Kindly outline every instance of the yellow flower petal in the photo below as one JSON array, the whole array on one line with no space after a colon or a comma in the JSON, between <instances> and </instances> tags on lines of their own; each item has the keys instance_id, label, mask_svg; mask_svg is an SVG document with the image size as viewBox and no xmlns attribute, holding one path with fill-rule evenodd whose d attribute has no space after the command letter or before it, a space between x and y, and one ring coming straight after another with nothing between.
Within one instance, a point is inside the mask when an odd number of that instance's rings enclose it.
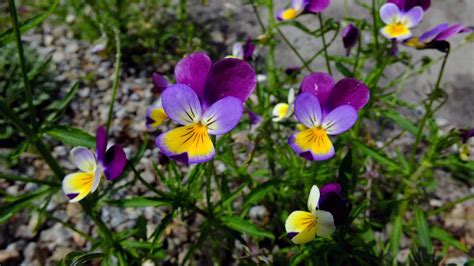
<instances>
[{"instance_id":1,"label":"yellow flower petal","mask_svg":"<svg viewBox=\"0 0 474 266\"><path fill-rule=\"evenodd\" d=\"M316 233L317 228L316 227L317 223L316 218L312 213L303 211L293 211L288 217L285 224L286 231L291 238L292 242L296 244L305 244L315 239Z\"/></svg>"}]
</instances>

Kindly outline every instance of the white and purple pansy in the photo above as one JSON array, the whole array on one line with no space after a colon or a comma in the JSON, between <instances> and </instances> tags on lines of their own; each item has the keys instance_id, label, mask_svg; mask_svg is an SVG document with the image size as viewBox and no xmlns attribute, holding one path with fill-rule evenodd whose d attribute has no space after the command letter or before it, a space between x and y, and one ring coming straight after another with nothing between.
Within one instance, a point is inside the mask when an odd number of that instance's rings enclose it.
<instances>
[{"instance_id":1,"label":"white and purple pansy","mask_svg":"<svg viewBox=\"0 0 474 266\"><path fill-rule=\"evenodd\" d=\"M96 190L100 182L102 175L104 175L107 180L112 181L121 175L126 164L127 159L124 151L119 145L115 144L107 149L107 138L105 128L101 126L97 129L96 140L96 154L85 147L76 147L71 150L71 159L76 166L81 171L70 174L65 177L62 182L62 189L71 202L77 202Z\"/></svg>"},{"instance_id":2,"label":"white and purple pansy","mask_svg":"<svg viewBox=\"0 0 474 266\"><path fill-rule=\"evenodd\" d=\"M413 37L406 40L402 43L405 45L417 48L418 49L436 49L444 51L443 48L445 47L444 43L450 38L458 34L463 33L467 33L472 32L472 29L464 26L463 24L455 24L450 26L448 23L442 23L427 31L418 37Z\"/></svg>"},{"instance_id":3,"label":"white and purple pansy","mask_svg":"<svg viewBox=\"0 0 474 266\"><path fill-rule=\"evenodd\" d=\"M325 73L317 72L306 76L303 80L300 89L301 93L295 98L294 109L295 115L298 121L303 124L305 128L301 131L289 137L288 142L292 149L299 155L308 160L326 160L335 156L335 151L329 135L338 135L350 129L354 124L358 117L357 112L368 102L370 94L369 89L361 82L352 78L345 78L335 83L331 76Z\"/></svg>"},{"instance_id":4,"label":"white and purple pansy","mask_svg":"<svg viewBox=\"0 0 474 266\"><path fill-rule=\"evenodd\" d=\"M423 8L419 6L416 6L407 11L402 11L396 4L390 3L386 3L381 7L380 12L380 16L383 22L386 24L381 30L382 35L391 40L402 41L412 36L412 33L410 29L414 27L420 23L423 17Z\"/></svg>"},{"instance_id":5,"label":"white and purple pansy","mask_svg":"<svg viewBox=\"0 0 474 266\"><path fill-rule=\"evenodd\" d=\"M330 4L330 0L291 0L291 4L288 8L278 11L276 18L281 21L285 21L294 19L302 14L309 13L317 14L325 10Z\"/></svg>"},{"instance_id":6,"label":"white and purple pansy","mask_svg":"<svg viewBox=\"0 0 474 266\"><path fill-rule=\"evenodd\" d=\"M243 103L250 95L256 85L256 74L250 65L242 60L234 58L225 58L213 64L208 56L203 53L195 53L186 57L179 62L175 69L176 84L165 89L162 95L162 105L169 118L181 126L158 136L155 143L165 155L177 161L190 164L201 163L211 160L215 154L214 146L209 135L219 135L227 133L237 125L243 113Z\"/></svg>"}]
</instances>

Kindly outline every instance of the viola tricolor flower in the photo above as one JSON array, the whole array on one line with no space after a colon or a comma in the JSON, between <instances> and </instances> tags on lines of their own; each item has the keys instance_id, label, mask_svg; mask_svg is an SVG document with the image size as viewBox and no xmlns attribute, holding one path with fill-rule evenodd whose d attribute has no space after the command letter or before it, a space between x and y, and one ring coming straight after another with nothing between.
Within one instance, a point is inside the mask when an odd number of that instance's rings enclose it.
<instances>
[{"instance_id":1,"label":"viola tricolor flower","mask_svg":"<svg viewBox=\"0 0 474 266\"><path fill-rule=\"evenodd\" d=\"M359 30L354 24L350 23L344 28L343 33L343 40L344 48L345 48L347 52L346 53L348 57L350 54L351 49L354 47L358 40L359 36Z\"/></svg>"},{"instance_id":2,"label":"viola tricolor flower","mask_svg":"<svg viewBox=\"0 0 474 266\"><path fill-rule=\"evenodd\" d=\"M289 91L288 96L288 103L279 103L274 106L272 113L272 121L277 122L290 117L292 116L294 109L294 105L295 93L293 88L292 87Z\"/></svg>"},{"instance_id":3,"label":"viola tricolor flower","mask_svg":"<svg viewBox=\"0 0 474 266\"><path fill-rule=\"evenodd\" d=\"M316 14L321 12L325 10L330 4L330 0L292 0L289 8L281 10L277 13L277 19L281 21L291 20L294 19L300 15L306 13L311 13Z\"/></svg>"},{"instance_id":4,"label":"viola tricolor flower","mask_svg":"<svg viewBox=\"0 0 474 266\"><path fill-rule=\"evenodd\" d=\"M350 129L356 121L358 116L357 111L361 109L369 100L369 91L366 85L356 79L350 78L345 78L335 83L331 76L325 73L318 72L306 76L301 85L301 93L296 97L294 105L296 119L307 128L291 136L288 140L288 142L294 151L307 160L327 160L335 155L335 150L328 135L338 135Z\"/></svg>"},{"instance_id":5,"label":"viola tricolor flower","mask_svg":"<svg viewBox=\"0 0 474 266\"><path fill-rule=\"evenodd\" d=\"M319 209L330 212L333 215L335 224L336 225L344 224L350 211L352 207L351 203L342 196L341 191L342 189L340 184L336 183L326 183L320 190Z\"/></svg>"},{"instance_id":6,"label":"viola tricolor flower","mask_svg":"<svg viewBox=\"0 0 474 266\"><path fill-rule=\"evenodd\" d=\"M151 107L147 109L146 116L146 125L148 129L153 128L155 128L161 125L168 117L163 108L162 103L161 96Z\"/></svg>"},{"instance_id":7,"label":"viola tricolor flower","mask_svg":"<svg viewBox=\"0 0 474 266\"><path fill-rule=\"evenodd\" d=\"M256 74L250 65L243 60L232 58L223 59L213 64L207 55L203 53L194 53L181 60L175 68L175 79L177 84L167 88L162 95L162 105L169 118L182 126L157 136L156 143L162 152L172 159L188 164L201 163L211 160L215 154L215 150L209 135L219 135L227 133L237 125L243 113L243 103L250 95L256 84Z\"/></svg>"},{"instance_id":8,"label":"viola tricolor flower","mask_svg":"<svg viewBox=\"0 0 474 266\"><path fill-rule=\"evenodd\" d=\"M431 4L431 0L389 0L386 2L395 4L401 10L405 12L417 6L420 6L425 12L429 8Z\"/></svg>"},{"instance_id":9,"label":"viola tricolor flower","mask_svg":"<svg viewBox=\"0 0 474 266\"><path fill-rule=\"evenodd\" d=\"M380 16L382 21L387 25L381 29L381 33L387 38L391 40L401 41L406 39L412 36L412 33L410 29L414 27L419 24L423 17L423 10L420 6L416 6L405 12L400 10L398 6L392 3L386 3L381 7L380 12Z\"/></svg>"},{"instance_id":10,"label":"viola tricolor flower","mask_svg":"<svg viewBox=\"0 0 474 266\"><path fill-rule=\"evenodd\" d=\"M250 61L253 57L256 50L256 46L253 42L252 38L248 37L244 45L240 42L236 42L233 46L232 52L232 56L230 57L241 59L246 61Z\"/></svg>"},{"instance_id":11,"label":"viola tricolor flower","mask_svg":"<svg viewBox=\"0 0 474 266\"><path fill-rule=\"evenodd\" d=\"M305 244L315 239L316 235L322 237L330 237L335 230L334 220L332 214L329 212L318 209L318 204L320 200L320 192L317 186L313 185L309 195L307 204L309 212L303 211L293 211L288 217L286 221L285 226L288 236L294 244Z\"/></svg>"},{"instance_id":12,"label":"viola tricolor flower","mask_svg":"<svg viewBox=\"0 0 474 266\"><path fill-rule=\"evenodd\" d=\"M472 30L463 26L462 24L456 24L449 26L449 23L442 23L424 33L418 37L413 37L406 40L402 43L408 46L414 47L418 49L437 49L441 51L445 52L447 46L445 43L447 40L457 34L471 32Z\"/></svg>"},{"instance_id":13,"label":"viola tricolor flower","mask_svg":"<svg viewBox=\"0 0 474 266\"><path fill-rule=\"evenodd\" d=\"M107 138L105 128L101 126L97 129L96 140L96 154L84 147L76 147L71 150L71 159L80 171L78 172L67 175L63 180L62 185L62 189L71 202L77 202L96 190L100 182L102 175L104 175L107 180L113 180L121 175L126 164L127 159L124 151L119 145L115 144L108 149L107 149Z\"/></svg>"}]
</instances>

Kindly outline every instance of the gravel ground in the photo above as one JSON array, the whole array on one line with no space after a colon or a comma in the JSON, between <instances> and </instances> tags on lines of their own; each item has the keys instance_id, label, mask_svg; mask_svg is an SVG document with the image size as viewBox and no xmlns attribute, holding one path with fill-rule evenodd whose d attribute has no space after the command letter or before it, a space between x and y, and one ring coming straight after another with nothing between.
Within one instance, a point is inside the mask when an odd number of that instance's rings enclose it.
<instances>
[{"instance_id":1,"label":"gravel ground","mask_svg":"<svg viewBox=\"0 0 474 266\"><path fill-rule=\"evenodd\" d=\"M62 122L82 128L89 132L93 133L101 121L106 121L111 94L113 75L113 63L99 53L93 53L94 45L72 38L73 34L64 26L53 26L46 23L37 31L27 34L24 39L30 47L35 48L43 57L52 56L54 68L59 75L55 80L62 86L62 90L65 94L73 81L81 81L77 98L72 102L70 110ZM0 264L53 265L72 250L87 250L89 247L85 238L51 219L40 228L36 228L38 217L25 211L20 215L16 216L7 223L0 226L0 247L5 247L0 253ZM144 122L145 109L155 100L150 76L153 66L146 69L136 69L128 67L123 70L114 112L115 117L110 132L112 142L117 142L126 147L126 152L129 157L138 147L147 131ZM472 49L462 50L451 57L450 66L446 74L451 99L439 117L440 124L444 124L443 130L447 130L456 125L466 126L466 118L473 117L474 107L470 102L473 90L474 71L472 64L474 57ZM227 46L246 33L256 36L256 22L248 6L242 8L237 6L234 1L223 1L205 9L198 8L195 16L214 19L230 11L235 16L239 16L237 23L229 26L225 31L238 33L225 39L221 28L211 33L215 41L224 41ZM174 264L183 259L186 250L197 240L198 225L202 222L199 216L181 220L177 218L166 230L167 261ZM453 233L463 242L472 248L474 244L474 200L455 205L453 209L432 221ZM147 226L147 232L151 233L166 213L167 208L156 208L122 209L110 207L103 207L103 220L117 230L134 227L134 222L138 216L142 215L150 222ZM95 237L97 233L91 227L92 222L88 218L83 216L77 205L68 203L60 193L55 196L47 207L47 211L53 211L57 219L74 223L77 228ZM474 189L454 180L442 172L437 172L439 187L430 203L434 207L474 193ZM433 7L433 14L441 14L453 22L472 13L474 3L470 1L458 1L449 11L440 12L448 3L436 3ZM146 181L160 185L153 173L151 162L158 159L158 150L154 146L152 137L144 156L139 164L138 169ZM21 158L25 162L21 173L43 179L51 173L41 160L33 154L26 154ZM75 170L68 157L70 147L55 144L53 154L67 170ZM0 187L5 188L9 194L16 195L35 189L37 185L16 183L12 185L0 180ZM306 54L318 47L305 44L304 38L298 37L298 33L285 31ZM255 206L250 213L256 222L265 224L268 211L262 206ZM282 62L294 64L298 63L282 44L280 45L278 62L283 66ZM138 184L115 196L119 198L128 195L147 195L147 189ZM407 96L412 101L416 101L420 95L413 86ZM466 259L465 255L454 252L450 259L454 262ZM245 253L245 246L239 245L233 256L238 257ZM415 79L412 84L428 84L427 76ZM336 4L327 12L339 19L338 8ZM406 240L404 249L399 256L403 257L410 240ZM313 69L323 69L320 61L316 62ZM263 251L262 260L271 260L271 256L264 255L267 251ZM341 52L340 47L331 52ZM474 23L469 15L468 22ZM408 144L402 139L400 144ZM122 182L132 179L130 176ZM151 137L157 132L150 132Z\"/></svg>"}]
</instances>

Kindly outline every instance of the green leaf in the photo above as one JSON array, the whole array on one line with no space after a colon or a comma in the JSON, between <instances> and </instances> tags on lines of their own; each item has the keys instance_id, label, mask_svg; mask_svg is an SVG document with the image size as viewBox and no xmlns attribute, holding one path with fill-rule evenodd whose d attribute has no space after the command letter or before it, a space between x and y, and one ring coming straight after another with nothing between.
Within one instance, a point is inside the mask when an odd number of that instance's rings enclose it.
<instances>
[{"instance_id":1,"label":"green leaf","mask_svg":"<svg viewBox=\"0 0 474 266\"><path fill-rule=\"evenodd\" d=\"M350 148L348 152L342 161L339 167L339 175L338 182L341 186L341 194L346 198L348 197L349 191L349 187L350 183L349 179L351 179L355 181L355 178L352 178L353 169L352 166L352 151Z\"/></svg>"},{"instance_id":2,"label":"green leaf","mask_svg":"<svg viewBox=\"0 0 474 266\"><path fill-rule=\"evenodd\" d=\"M347 223L349 226L359 215L359 214L363 212L368 206L368 199L365 199L365 200L352 209L348 216Z\"/></svg>"},{"instance_id":3,"label":"green leaf","mask_svg":"<svg viewBox=\"0 0 474 266\"><path fill-rule=\"evenodd\" d=\"M342 63L338 61L336 61L335 65L336 67L339 71L342 74L346 77L354 77L354 73L350 70Z\"/></svg>"},{"instance_id":4,"label":"green leaf","mask_svg":"<svg viewBox=\"0 0 474 266\"><path fill-rule=\"evenodd\" d=\"M20 33L24 33L34 28L44 21L55 9L57 6L59 2L59 0L55 0L51 5L49 9L45 12L37 14L20 23ZM14 39L14 32L13 28L10 28L0 34L0 46L3 46Z\"/></svg>"},{"instance_id":5,"label":"green leaf","mask_svg":"<svg viewBox=\"0 0 474 266\"><path fill-rule=\"evenodd\" d=\"M383 115L394 121L396 123L403 129L409 132L414 135L416 135L418 130L418 128L414 125L412 121L405 117L400 115L400 114L391 110L382 110Z\"/></svg>"},{"instance_id":6,"label":"green leaf","mask_svg":"<svg viewBox=\"0 0 474 266\"><path fill-rule=\"evenodd\" d=\"M389 158L384 154L382 152L369 147L362 143L357 141L352 142L359 150L375 160L380 163L390 168L400 170L400 166L395 162Z\"/></svg>"},{"instance_id":7,"label":"green leaf","mask_svg":"<svg viewBox=\"0 0 474 266\"><path fill-rule=\"evenodd\" d=\"M263 198L269 193L275 190L275 186L277 186L281 181L276 180L272 180L263 183L259 185L248 194L244 201L243 205L243 209L247 208L254 204L258 202Z\"/></svg>"},{"instance_id":8,"label":"green leaf","mask_svg":"<svg viewBox=\"0 0 474 266\"><path fill-rule=\"evenodd\" d=\"M398 252L399 252L400 240L401 238L403 225L401 216L397 216L395 219L392 230L390 238L390 250L393 260L396 260Z\"/></svg>"},{"instance_id":9,"label":"green leaf","mask_svg":"<svg viewBox=\"0 0 474 266\"><path fill-rule=\"evenodd\" d=\"M427 221L423 212L421 209L417 208L415 212L415 225L419 242L420 242L420 246L426 248L426 249L430 255L433 249L430 236L430 231L428 226Z\"/></svg>"},{"instance_id":10,"label":"green leaf","mask_svg":"<svg viewBox=\"0 0 474 266\"><path fill-rule=\"evenodd\" d=\"M57 120L62 112L69 104L74 98L77 93L79 85L76 81L67 94L63 96L63 98L59 100L54 102L47 107L46 106L46 110L55 110L53 113L49 114L46 120L50 122Z\"/></svg>"},{"instance_id":11,"label":"green leaf","mask_svg":"<svg viewBox=\"0 0 474 266\"><path fill-rule=\"evenodd\" d=\"M243 233L246 233L252 236L259 237L264 237L272 239L274 239L274 235L270 232L261 229L252 223L237 216L225 216L220 218L223 224L232 229Z\"/></svg>"},{"instance_id":12,"label":"green leaf","mask_svg":"<svg viewBox=\"0 0 474 266\"><path fill-rule=\"evenodd\" d=\"M136 197L132 198L116 200L113 200L107 201L107 203L115 206L122 207L129 207L133 208L142 207L148 207L152 206L155 207L166 206L170 206L173 204L169 200L161 198L155 197Z\"/></svg>"},{"instance_id":13,"label":"green leaf","mask_svg":"<svg viewBox=\"0 0 474 266\"><path fill-rule=\"evenodd\" d=\"M89 264L87 262L93 261L92 260L104 257L104 253L96 252L85 252L73 251L69 253L68 253L64 259L63 261L64 265L72 266L87 265Z\"/></svg>"},{"instance_id":14,"label":"green leaf","mask_svg":"<svg viewBox=\"0 0 474 266\"><path fill-rule=\"evenodd\" d=\"M95 148L95 137L86 132L81 129L67 126L57 126L45 132L46 134L59 141L65 144L73 146L83 146L89 148Z\"/></svg>"},{"instance_id":15,"label":"green leaf","mask_svg":"<svg viewBox=\"0 0 474 266\"><path fill-rule=\"evenodd\" d=\"M0 224L5 222L15 214L27 207L35 200L36 200L45 194L50 191L48 187L43 187L28 193L24 194L18 197L14 200L0 207Z\"/></svg>"},{"instance_id":16,"label":"green leaf","mask_svg":"<svg viewBox=\"0 0 474 266\"><path fill-rule=\"evenodd\" d=\"M448 232L438 227L432 227L430 231L430 236L439 240L445 245L450 245L459 250L466 253L468 252L468 248L462 243L456 239Z\"/></svg>"}]
</instances>

